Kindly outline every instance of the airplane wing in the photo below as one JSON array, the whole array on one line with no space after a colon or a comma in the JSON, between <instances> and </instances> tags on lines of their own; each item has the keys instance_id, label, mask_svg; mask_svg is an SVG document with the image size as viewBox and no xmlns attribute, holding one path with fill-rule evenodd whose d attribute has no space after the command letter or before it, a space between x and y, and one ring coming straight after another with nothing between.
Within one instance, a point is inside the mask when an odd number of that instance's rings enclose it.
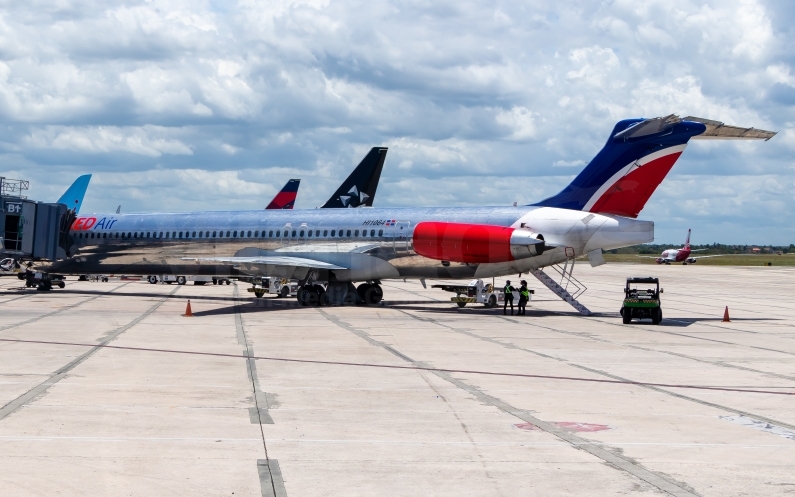
<instances>
[{"instance_id":1,"label":"airplane wing","mask_svg":"<svg viewBox=\"0 0 795 497\"><path fill-rule=\"evenodd\" d=\"M730 255L728 254L718 254L714 255L707 255L696 257L691 257L688 259L694 259L696 260L704 258L719 257L727 255Z\"/></svg>"},{"instance_id":2,"label":"airplane wing","mask_svg":"<svg viewBox=\"0 0 795 497\"><path fill-rule=\"evenodd\" d=\"M286 256L277 256L225 257L186 257L181 259L186 261L215 262L236 265L262 265L266 266L319 269L338 270L350 269L337 265L317 260L298 257Z\"/></svg>"},{"instance_id":3,"label":"airplane wing","mask_svg":"<svg viewBox=\"0 0 795 497\"><path fill-rule=\"evenodd\" d=\"M691 253L694 252L704 251L709 250L705 248L703 249L693 249L692 248Z\"/></svg>"}]
</instances>

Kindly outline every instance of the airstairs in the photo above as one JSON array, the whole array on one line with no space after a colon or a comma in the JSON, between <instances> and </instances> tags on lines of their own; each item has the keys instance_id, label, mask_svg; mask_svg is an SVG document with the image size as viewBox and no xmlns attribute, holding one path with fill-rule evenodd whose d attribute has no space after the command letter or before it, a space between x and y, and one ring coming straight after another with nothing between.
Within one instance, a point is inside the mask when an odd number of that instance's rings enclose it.
<instances>
[{"instance_id":1,"label":"airstairs","mask_svg":"<svg viewBox=\"0 0 795 497\"><path fill-rule=\"evenodd\" d=\"M564 266L556 265L551 266L553 270L557 272L560 278L559 282L541 269L531 269L530 272L550 290L572 306L582 315L589 316L593 313L576 299L586 292L587 288L582 282L573 277L574 259L572 258L570 263L568 259Z\"/></svg>"}]
</instances>

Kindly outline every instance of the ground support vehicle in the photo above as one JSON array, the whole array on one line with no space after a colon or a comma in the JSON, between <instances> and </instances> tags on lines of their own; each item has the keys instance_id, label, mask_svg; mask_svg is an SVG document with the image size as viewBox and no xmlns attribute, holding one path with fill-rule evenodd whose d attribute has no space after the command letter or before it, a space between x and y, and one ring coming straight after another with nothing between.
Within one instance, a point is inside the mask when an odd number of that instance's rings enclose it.
<instances>
[{"instance_id":1,"label":"ground support vehicle","mask_svg":"<svg viewBox=\"0 0 795 497\"><path fill-rule=\"evenodd\" d=\"M660 323L662 319L662 311L660 303L660 294L664 292L659 286L659 279L651 277L631 277L626 279L625 296L620 312L624 324L629 324L632 319L651 319L653 324L656 325Z\"/></svg>"},{"instance_id":2,"label":"ground support vehicle","mask_svg":"<svg viewBox=\"0 0 795 497\"><path fill-rule=\"evenodd\" d=\"M151 284L157 284L158 282L162 282L168 284L176 283L180 285L184 285L191 281L196 285L204 285L211 282L215 285L218 284L230 284L230 280L227 278L219 278L207 276L197 276L163 275L158 276L156 275L149 275L146 279Z\"/></svg>"},{"instance_id":3,"label":"ground support vehicle","mask_svg":"<svg viewBox=\"0 0 795 497\"><path fill-rule=\"evenodd\" d=\"M27 270L23 273L19 273L18 278L25 281L25 286L29 288L36 286L38 291L49 291L55 286L62 289L65 287L65 278L63 275L51 274Z\"/></svg>"},{"instance_id":4,"label":"ground support vehicle","mask_svg":"<svg viewBox=\"0 0 795 497\"><path fill-rule=\"evenodd\" d=\"M299 290L299 286L297 282L288 280L284 278L270 277L252 278L252 286L246 290L249 292L254 293L257 298L261 298L266 294L273 294L279 297L284 298L298 295Z\"/></svg>"},{"instance_id":5,"label":"ground support vehicle","mask_svg":"<svg viewBox=\"0 0 795 497\"><path fill-rule=\"evenodd\" d=\"M480 279L470 281L468 285L433 285L432 288L439 288L445 291L456 293L456 296L451 298L451 301L456 303L459 307L463 307L468 303L479 303L483 304L488 308L492 308L501 305L505 302L505 293L500 289L495 289L492 283L486 284ZM514 300L518 302L518 291L513 291ZM535 290L529 290L530 295L528 300L531 300Z\"/></svg>"}]
</instances>

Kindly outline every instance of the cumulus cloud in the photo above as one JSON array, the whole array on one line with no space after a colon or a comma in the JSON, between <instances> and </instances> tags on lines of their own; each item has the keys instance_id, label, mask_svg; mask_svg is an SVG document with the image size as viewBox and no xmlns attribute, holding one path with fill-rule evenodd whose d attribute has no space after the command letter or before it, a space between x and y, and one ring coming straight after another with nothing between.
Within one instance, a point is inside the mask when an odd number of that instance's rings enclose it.
<instances>
[{"instance_id":1,"label":"cumulus cloud","mask_svg":"<svg viewBox=\"0 0 795 497\"><path fill-rule=\"evenodd\" d=\"M405 205L409 191L413 204L477 205L538 200L559 190L598 152L617 119L678 113L782 131L779 136L764 144L701 143L690 146L642 215L657 222L658 234L678 233L691 212L720 241L740 240L743 226L770 224L776 212L795 209L791 152L795 147L795 74L789 34L795 15L787 2L754 0L669 0L585 2L565 5L539 1L513 2L352 3L323 0L244 0L235 4L186 0L113 0L104 3L28 1L4 4L0 17L0 150L7 171L23 173L44 196L60 190L77 174L94 171L94 185L86 198L86 209L113 209L121 201L127 210L218 208L257 208L289 178L303 177L298 207L320 205L371 146L390 146L377 205ZM759 229L757 243L795 241L795 228L782 225L767 233Z\"/></svg>"}]
</instances>

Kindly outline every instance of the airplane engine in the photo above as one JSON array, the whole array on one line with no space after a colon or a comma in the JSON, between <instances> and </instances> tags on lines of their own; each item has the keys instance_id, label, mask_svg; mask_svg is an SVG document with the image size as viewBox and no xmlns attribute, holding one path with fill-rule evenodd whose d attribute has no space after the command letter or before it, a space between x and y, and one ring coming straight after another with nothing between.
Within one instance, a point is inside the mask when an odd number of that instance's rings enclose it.
<instances>
[{"instance_id":1,"label":"airplane engine","mask_svg":"<svg viewBox=\"0 0 795 497\"><path fill-rule=\"evenodd\" d=\"M421 222L415 227L413 235L413 246L416 253L422 256L437 260L467 263L494 263L507 262L541 255L546 248L543 236L528 230L502 226L438 222Z\"/></svg>"},{"instance_id":2,"label":"airplane engine","mask_svg":"<svg viewBox=\"0 0 795 497\"><path fill-rule=\"evenodd\" d=\"M687 263L692 264L697 262L697 259L695 258L688 258L686 261Z\"/></svg>"},{"instance_id":3,"label":"airplane engine","mask_svg":"<svg viewBox=\"0 0 795 497\"><path fill-rule=\"evenodd\" d=\"M666 261L662 258L657 258L656 261L657 264L661 264L665 262Z\"/></svg>"}]
</instances>

